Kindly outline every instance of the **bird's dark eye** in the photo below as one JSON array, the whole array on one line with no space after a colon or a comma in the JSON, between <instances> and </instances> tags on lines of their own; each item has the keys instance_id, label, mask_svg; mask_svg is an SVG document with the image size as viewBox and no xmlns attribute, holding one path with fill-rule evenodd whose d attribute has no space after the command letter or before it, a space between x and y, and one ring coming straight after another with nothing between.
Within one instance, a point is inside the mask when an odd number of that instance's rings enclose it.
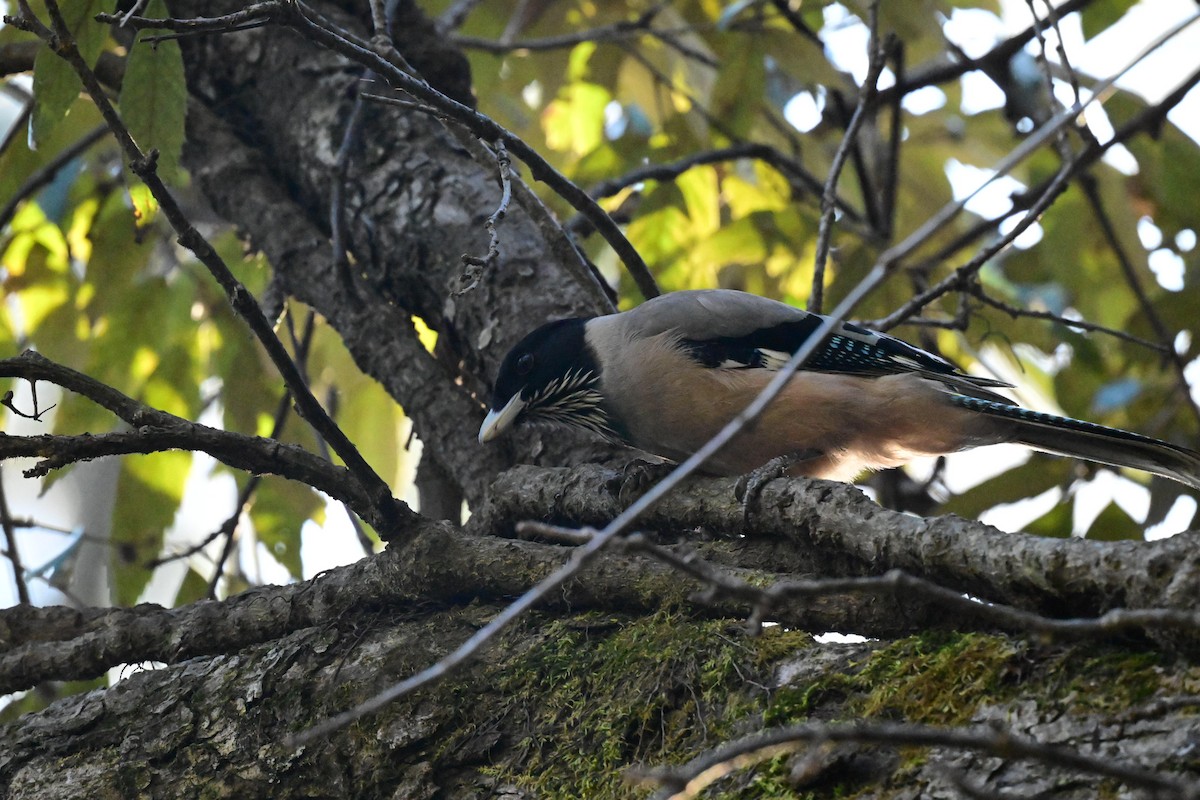
<instances>
[{"instance_id":1,"label":"bird's dark eye","mask_svg":"<svg viewBox=\"0 0 1200 800\"><path fill-rule=\"evenodd\" d=\"M533 368L534 364L534 359L533 355L529 353L525 353L519 357L516 363L516 370L518 374L523 376L529 374Z\"/></svg>"}]
</instances>

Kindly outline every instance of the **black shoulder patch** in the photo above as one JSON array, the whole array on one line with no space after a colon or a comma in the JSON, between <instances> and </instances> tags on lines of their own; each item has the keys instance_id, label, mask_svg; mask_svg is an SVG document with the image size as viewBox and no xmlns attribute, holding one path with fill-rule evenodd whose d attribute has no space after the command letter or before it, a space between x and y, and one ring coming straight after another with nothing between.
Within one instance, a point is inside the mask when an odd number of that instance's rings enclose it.
<instances>
[{"instance_id":1,"label":"black shoulder patch","mask_svg":"<svg viewBox=\"0 0 1200 800\"><path fill-rule=\"evenodd\" d=\"M958 374L958 370L947 361L893 337L847 323L837 326L821 348L810 357L805 368L809 370L867 375L877 375L908 372L925 372L950 375ZM779 369L813 334L826 318L811 313L803 319L758 329L744 336L682 341L684 348L694 359L710 368L746 368Z\"/></svg>"}]
</instances>

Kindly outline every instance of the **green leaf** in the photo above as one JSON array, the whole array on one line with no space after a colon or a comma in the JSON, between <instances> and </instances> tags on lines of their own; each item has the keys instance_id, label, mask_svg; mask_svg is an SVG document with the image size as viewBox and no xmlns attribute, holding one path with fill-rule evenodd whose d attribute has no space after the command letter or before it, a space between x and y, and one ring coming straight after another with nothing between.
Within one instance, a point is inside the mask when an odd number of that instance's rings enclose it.
<instances>
[{"instance_id":1,"label":"green leaf","mask_svg":"<svg viewBox=\"0 0 1200 800\"><path fill-rule=\"evenodd\" d=\"M156 31L142 31L132 47L127 62L119 99L122 118L138 146L146 153L155 148L159 154L157 165L158 174L166 183L176 182L180 179L179 164L184 138L186 110L186 89L183 63L178 43L174 40L146 42L144 38L155 35ZM167 16L165 4L160 0L154 0L147 6L146 17L162 18Z\"/></svg>"},{"instance_id":2,"label":"green leaf","mask_svg":"<svg viewBox=\"0 0 1200 800\"><path fill-rule=\"evenodd\" d=\"M35 57L33 80L34 107L30 122L30 139L34 150L44 144L54 129L63 118L83 88L78 76L68 62L47 47L42 47ZM65 22L85 63L92 68L103 49L107 36L107 27L95 21L96 14L112 10L113 0L73 0L60 5Z\"/></svg>"},{"instance_id":3,"label":"green leaf","mask_svg":"<svg viewBox=\"0 0 1200 800\"><path fill-rule=\"evenodd\" d=\"M975 519L985 511L998 505L1016 502L1039 495L1043 492L1062 484L1071 466L1069 460L1061 459L1034 458L1026 463L996 475L962 494L952 498L943 505L941 511Z\"/></svg>"},{"instance_id":4,"label":"green leaf","mask_svg":"<svg viewBox=\"0 0 1200 800\"><path fill-rule=\"evenodd\" d=\"M189 569L175 598L174 607L179 607L203 599L207 596L208 581L198 574L195 570Z\"/></svg>"},{"instance_id":5,"label":"green leaf","mask_svg":"<svg viewBox=\"0 0 1200 800\"><path fill-rule=\"evenodd\" d=\"M1098 516L1090 527L1086 535L1088 539L1103 541L1140 540L1144 537L1142 527L1114 502L1110 502Z\"/></svg>"},{"instance_id":6,"label":"green leaf","mask_svg":"<svg viewBox=\"0 0 1200 800\"><path fill-rule=\"evenodd\" d=\"M1099 0L1086 4L1081 11L1081 23L1085 40L1089 40L1110 27L1124 16L1127 11L1135 4L1136 0Z\"/></svg>"},{"instance_id":7,"label":"green leaf","mask_svg":"<svg viewBox=\"0 0 1200 800\"><path fill-rule=\"evenodd\" d=\"M113 518L113 582L114 604L128 606L135 603L152 576L147 564L160 554L166 529L170 526L181 502L183 490L192 460L191 452L171 451L146 455L125 456L122 461Z\"/></svg>"},{"instance_id":8,"label":"green leaf","mask_svg":"<svg viewBox=\"0 0 1200 800\"><path fill-rule=\"evenodd\" d=\"M266 547L268 552L286 568L292 576L298 579L302 578L301 547L301 529L304 522L313 518L324 506L321 496L307 486L296 482L276 479L266 479L260 483L255 493L250 515L258 538Z\"/></svg>"},{"instance_id":9,"label":"green leaf","mask_svg":"<svg viewBox=\"0 0 1200 800\"><path fill-rule=\"evenodd\" d=\"M1072 536L1073 528L1073 512L1072 505L1068 502L1060 502L1046 514L1026 526L1025 530L1029 533L1046 537L1061 538L1068 538Z\"/></svg>"},{"instance_id":10,"label":"green leaf","mask_svg":"<svg viewBox=\"0 0 1200 800\"><path fill-rule=\"evenodd\" d=\"M38 52L35 58L33 80L33 91L35 102L30 121L29 141L32 149L38 149L44 144L80 93L83 87L76 73L66 61L44 46Z\"/></svg>"}]
</instances>

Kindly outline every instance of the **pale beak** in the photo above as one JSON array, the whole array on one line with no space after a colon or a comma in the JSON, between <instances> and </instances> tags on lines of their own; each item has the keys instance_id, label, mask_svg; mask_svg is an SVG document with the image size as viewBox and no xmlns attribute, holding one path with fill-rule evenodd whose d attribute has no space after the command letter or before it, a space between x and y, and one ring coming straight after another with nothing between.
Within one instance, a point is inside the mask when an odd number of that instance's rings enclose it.
<instances>
[{"instance_id":1,"label":"pale beak","mask_svg":"<svg viewBox=\"0 0 1200 800\"><path fill-rule=\"evenodd\" d=\"M481 444L490 441L495 438L513 425L516 419L526 406L518 393L508 401L503 408L490 410L482 424L478 436L478 440Z\"/></svg>"}]
</instances>

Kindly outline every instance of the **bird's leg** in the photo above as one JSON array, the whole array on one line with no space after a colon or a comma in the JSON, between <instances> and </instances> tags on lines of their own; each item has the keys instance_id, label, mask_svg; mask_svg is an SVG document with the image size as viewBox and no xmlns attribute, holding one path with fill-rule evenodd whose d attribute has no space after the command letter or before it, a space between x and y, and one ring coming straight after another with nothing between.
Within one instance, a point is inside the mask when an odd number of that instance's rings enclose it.
<instances>
[{"instance_id":1,"label":"bird's leg","mask_svg":"<svg viewBox=\"0 0 1200 800\"><path fill-rule=\"evenodd\" d=\"M743 505L744 522L749 522L752 511L756 509L762 492L771 481L786 476L792 467L815 459L824 455L822 451L812 448L772 458L761 466L742 476L735 485L735 496Z\"/></svg>"},{"instance_id":2,"label":"bird's leg","mask_svg":"<svg viewBox=\"0 0 1200 800\"><path fill-rule=\"evenodd\" d=\"M644 456L639 456L626 463L618 475L608 482L609 488L614 491L621 504L628 504L638 497L673 471L677 466L674 462L648 454Z\"/></svg>"}]
</instances>

